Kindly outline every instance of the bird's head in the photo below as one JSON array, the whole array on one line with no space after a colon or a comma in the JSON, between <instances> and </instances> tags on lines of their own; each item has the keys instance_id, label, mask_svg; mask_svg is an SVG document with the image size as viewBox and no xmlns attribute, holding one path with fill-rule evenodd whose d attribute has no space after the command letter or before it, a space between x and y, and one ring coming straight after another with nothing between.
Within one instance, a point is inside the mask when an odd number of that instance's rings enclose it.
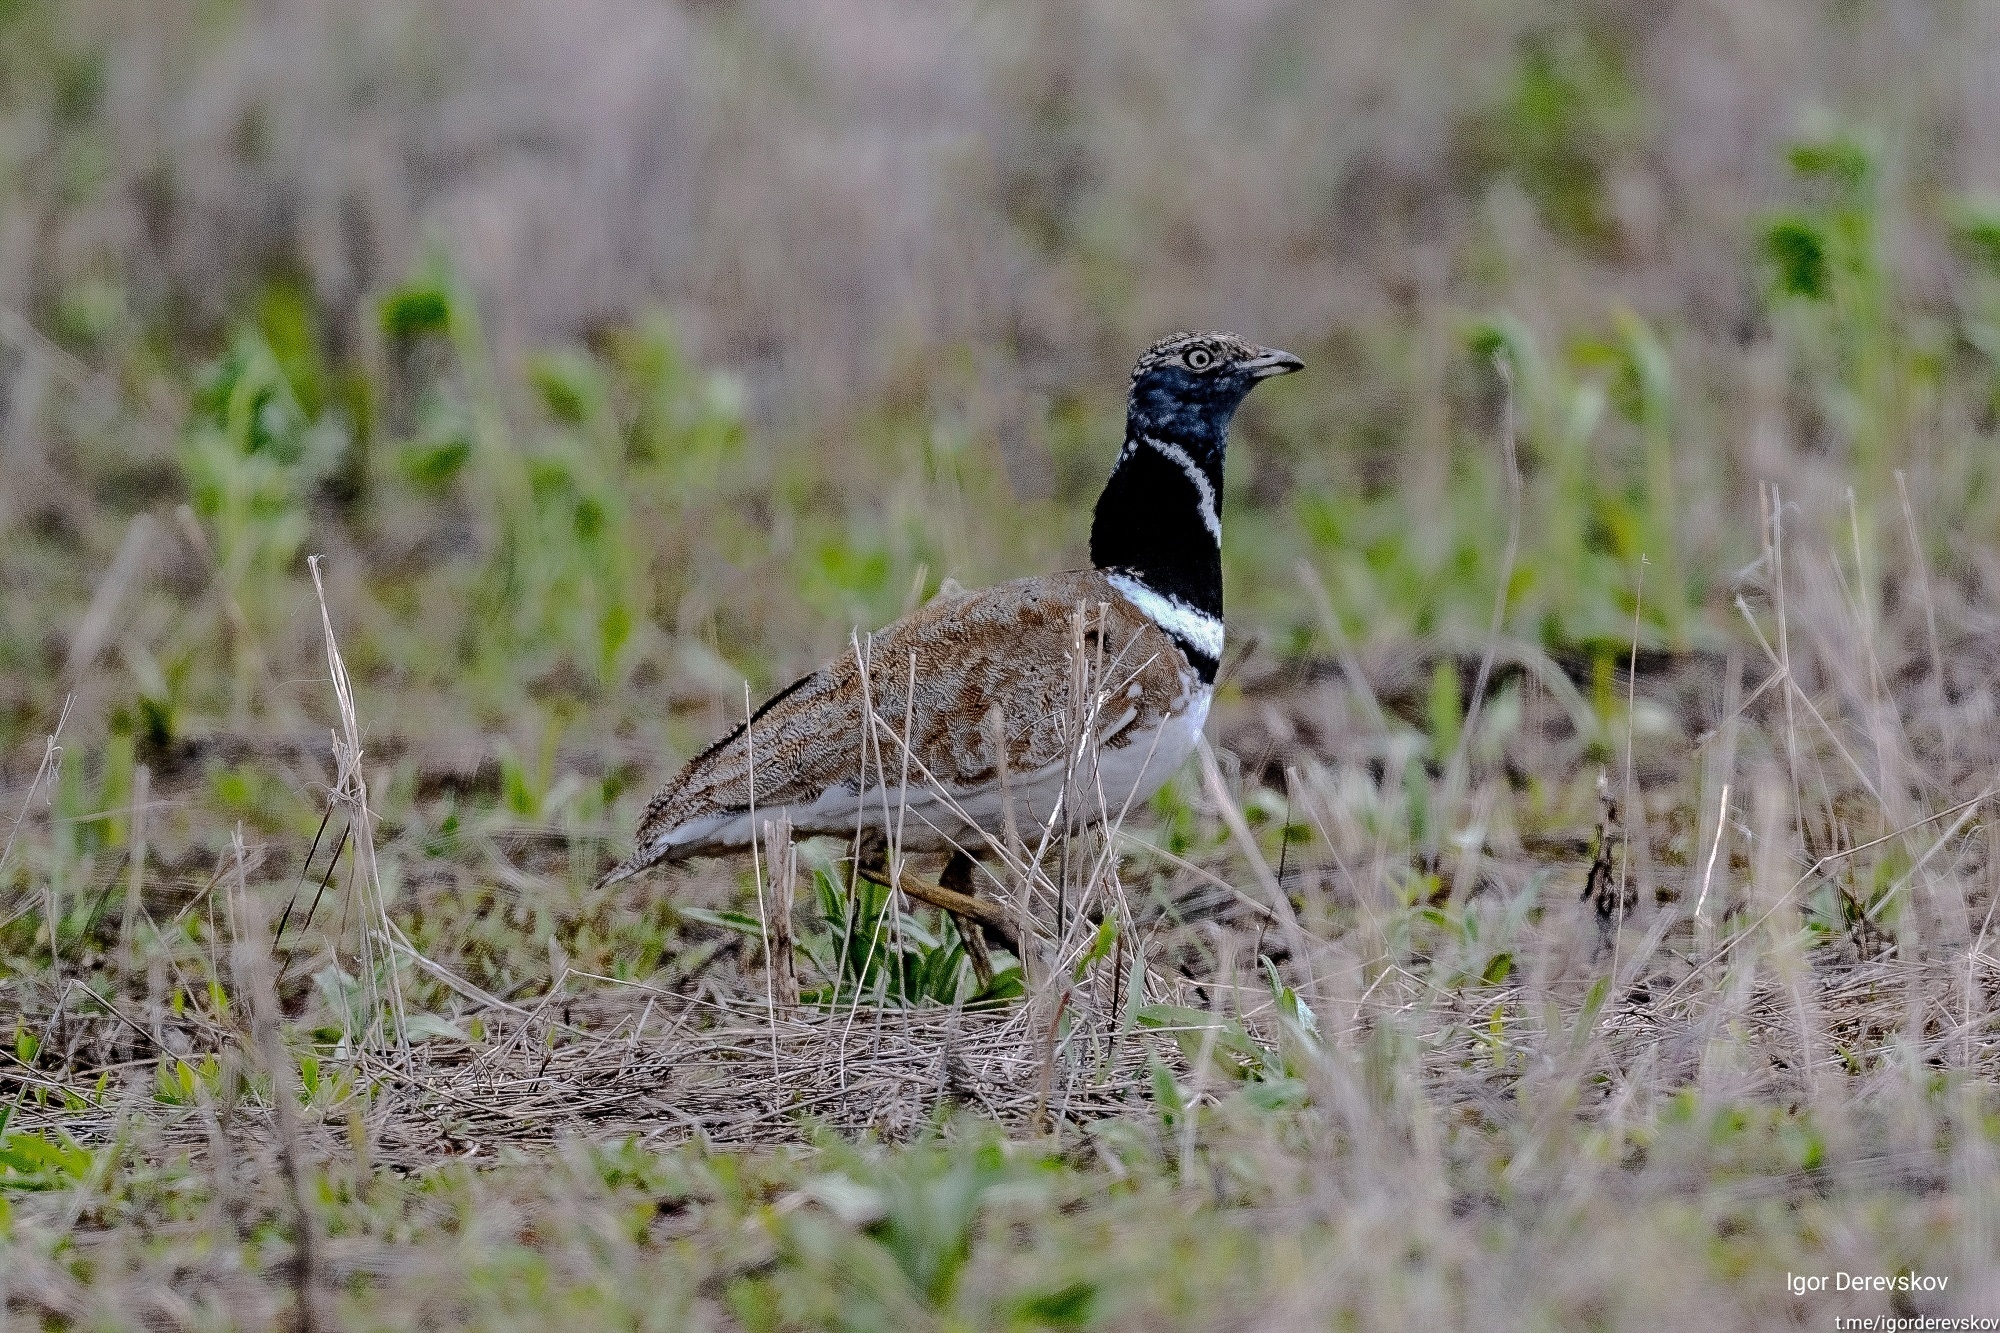
<instances>
[{"instance_id":1,"label":"bird's head","mask_svg":"<svg viewBox=\"0 0 2000 1333\"><path fill-rule=\"evenodd\" d=\"M1232 416L1247 394L1261 380L1299 370L1304 363L1291 353L1257 345L1225 332L1178 333L1158 341L1139 358L1133 370L1128 406L1131 432L1221 451Z\"/></svg>"}]
</instances>

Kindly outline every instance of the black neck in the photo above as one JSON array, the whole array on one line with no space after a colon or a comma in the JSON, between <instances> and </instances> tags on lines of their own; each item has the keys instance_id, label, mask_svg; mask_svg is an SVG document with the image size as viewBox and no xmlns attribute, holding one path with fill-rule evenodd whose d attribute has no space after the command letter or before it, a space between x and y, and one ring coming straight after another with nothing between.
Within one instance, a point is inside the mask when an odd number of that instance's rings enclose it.
<instances>
[{"instance_id":1,"label":"black neck","mask_svg":"<svg viewBox=\"0 0 2000 1333\"><path fill-rule=\"evenodd\" d=\"M1218 618L1223 614L1220 540L1204 516L1204 492L1182 460L1187 459L1205 476L1219 526L1222 486L1220 451L1203 442L1179 443L1169 437L1154 437L1164 449L1140 435L1136 426L1129 426L1125 447L1096 507L1091 536L1091 559L1097 568L1129 572L1154 591Z\"/></svg>"}]
</instances>

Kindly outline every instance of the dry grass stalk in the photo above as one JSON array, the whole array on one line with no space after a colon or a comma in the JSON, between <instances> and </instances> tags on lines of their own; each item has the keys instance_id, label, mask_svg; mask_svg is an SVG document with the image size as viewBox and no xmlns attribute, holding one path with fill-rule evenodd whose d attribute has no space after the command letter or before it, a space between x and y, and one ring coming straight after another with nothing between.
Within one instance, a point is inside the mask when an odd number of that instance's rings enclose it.
<instances>
[{"instance_id":1,"label":"dry grass stalk","mask_svg":"<svg viewBox=\"0 0 2000 1333\"><path fill-rule=\"evenodd\" d=\"M1100 820L1105 815L1100 798L1094 812L1088 807L1096 779L1099 716L1103 705L1102 606L1097 607L1099 629L1094 633L1089 629L1092 608L1080 602L1072 609L1070 643L1067 651L1070 679L1067 700L1065 771L1057 808L1050 817L1034 863L1043 865L1051 840L1055 841L1058 867L1054 880L1053 918L1058 964L1067 947L1073 926L1087 912L1086 888L1075 851L1093 812Z\"/></svg>"},{"instance_id":2,"label":"dry grass stalk","mask_svg":"<svg viewBox=\"0 0 2000 1333\"><path fill-rule=\"evenodd\" d=\"M300 1092L297 1076L279 1031L280 1007L268 968L270 952L261 903L249 892L241 825L233 839L234 883L231 918L235 934L233 962L237 991L248 1007L252 1033L251 1051L257 1065L270 1082L278 1164L293 1214L294 1242L292 1277L294 1290L293 1325L300 1333L316 1333L321 1326L321 1260L317 1218L310 1201L297 1106Z\"/></svg>"},{"instance_id":3,"label":"dry grass stalk","mask_svg":"<svg viewBox=\"0 0 2000 1333\"><path fill-rule=\"evenodd\" d=\"M147 855L147 816L150 799L151 775L149 766L141 763L134 768L129 841L129 875L124 903L120 935L127 973L136 972L140 960L137 937L137 922L142 909L145 866Z\"/></svg>"},{"instance_id":4,"label":"dry grass stalk","mask_svg":"<svg viewBox=\"0 0 2000 1333\"><path fill-rule=\"evenodd\" d=\"M410 1043L396 951L387 944L393 933L376 860L373 816L364 772L358 720L351 683L338 647L325 594L318 555L307 560L320 606L327 661L342 725L332 738L337 774L333 798L347 807L365 919L360 935L362 968L372 997L371 1011L376 1017L368 1032L351 1034L350 1049L356 1049L372 1040L384 1007L377 981L377 942L385 946L381 960L389 976L386 1000L392 1038L397 1049L407 1056Z\"/></svg>"},{"instance_id":5,"label":"dry grass stalk","mask_svg":"<svg viewBox=\"0 0 2000 1333\"><path fill-rule=\"evenodd\" d=\"M23 798L22 807L11 828L6 843L0 846L0 871L4 871L10 858L23 823L44 780L49 779L53 793L54 774L59 771L64 751L59 742L74 702L74 694L66 696L54 730L45 737L44 752ZM51 970L59 970L56 936L59 922L56 886L52 877L48 884L44 901L51 938ZM0 924L6 924L32 908L25 904Z\"/></svg>"},{"instance_id":6,"label":"dry grass stalk","mask_svg":"<svg viewBox=\"0 0 2000 1333\"><path fill-rule=\"evenodd\" d=\"M258 637L231 583L230 574L210 543L199 519L187 504L176 507L175 517L178 528L189 546L208 564L215 591L229 622L234 650L235 678L233 717L239 729L247 726L256 683L262 683L267 700L278 706L285 695L277 687ZM318 557L310 557L309 563L316 562ZM315 563L314 574L317 585L317 568Z\"/></svg>"},{"instance_id":7,"label":"dry grass stalk","mask_svg":"<svg viewBox=\"0 0 2000 1333\"><path fill-rule=\"evenodd\" d=\"M797 850L792 840L790 820L782 814L778 819L765 821L765 859L771 891L771 910L769 916L770 958L775 974L776 1008L780 1017L789 1017L800 1001L793 924L798 877Z\"/></svg>"},{"instance_id":8,"label":"dry grass stalk","mask_svg":"<svg viewBox=\"0 0 2000 1333\"><path fill-rule=\"evenodd\" d=\"M1894 474L1910 550L1911 567L1915 574L1925 617L1926 640L1934 687L1942 700L1945 686L1944 662L1939 643L1936 608L1930 586L1929 563L1920 540L1904 471L1898 468Z\"/></svg>"},{"instance_id":9,"label":"dry grass stalk","mask_svg":"<svg viewBox=\"0 0 2000 1333\"><path fill-rule=\"evenodd\" d=\"M140 513L132 519L110 567L96 589L72 638L64 675L73 683L88 669L108 644L120 608L151 548L157 525L152 513Z\"/></svg>"},{"instance_id":10,"label":"dry grass stalk","mask_svg":"<svg viewBox=\"0 0 2000 1333\"><path fill-rule=\"evenodd\" d=\"M1442 811L1447 819L1456 819L1468 773L1467 764L1504 629L1515 566L1519 556L1523 503L1523 486L1518 464L1514 370L1508 355L1496 349L1491 362L1504 388L1501 442L1507 489L1508 533L1498 572L1498 580L1487 635L1456 743L1447 763ZM1338 626L1329 598L1321 618ZM1324 588L1315 575L1310 585L1325 599Z\"/></svg>"},{"instance_id":11,"label":"dry grass stalk","mask_svg":"<svg viewBox=\"0 0 2000 1333\"><path fill-rule=\"evenodd\" d=\"M1036 1095L1028 1123L1035 1132L1047 1133L1054 1129L1049 1117L1049 1106L1056 1063L1057 1039L1062 1019L1072 994L1070 987L1062 987L1044 1030L1039 1032L1040 1040L1037 1058Z\"/></svg>"},{"instance_id":12,"label":"dry grass stalk","mask_svg":"<svg viewBox=\"0 0 2000 1333\"><path fill-rule=\"evenodd\" d=\"M754 888L757 896L759 929L764 961L765 1004L772 1031L772 1053L774 1078L779 1064L776 1040L776 1004L773 990L777 968L772 952L771 925L766 907L765 878L758 842L753 833L750 844ZM757 828L756 807L756 753L754 735L755 716L748 681L744 680L745 721L744 737L748 767L748 821L753 831ZM555 939L551 937L551 949L556 947ZM566 960L562 971L567 972Z\"/></svg>"},{"instance_id":13,"label":"dry grass stalk","mask_svg":"<svg viewBox=\"0 0 2000 1333\"><path fill-rule=\"evenodd\" d=\"M1185 1099L1179 1148L1180 1168L1184 1176L1192 1174L1195 1161L1194 1154L1199 1107L1208 1093L1208 1085L1219 1032L1226 1019L1223 1007L1226 998L1235 988L1234 956L1226 947L1218 950L1218 983L1210 988L1210 1024L1203 1033L1199 1051L1192 1063L1192 1086Z\"/></svg>"},{"instance_id":14,"label":"dry grass stalk","mask_svg":"<svg viewBox=\"0 0 2000 1333\"><path fill-rule=\"evenodd\" d=\"M1036 982L1035 953L1029 942L1033 939L1029 876L1025 872L1026 858L1016 813L1011 770L1005 741L1006 731L1004 712L996 702L982 718L989 745L995 755L997 774L1002 796L1002 832L1001 859L1011 870L1003 885L1003 896L1012 900L1013 935L1025 985L1031 989Z\"/></svg>"},{"instance_id":15,"label":"dry grass stalk","mask_svg":"<svg viewBox=\"0 0 2000 1333\"><path fill-rule=\"evenodd\" d=\"M1293 958L1303 967L1309 966L1311 951L1289 897L1263 857L1241 809L1229 793L1211 748L1204 739L1197 747L1204 783L1219 813L1265 896L1269 899L1272 913L1282 929Z\"/></svg>"},{"instance_id":16,"label":"dry grass stalk","mask_svg":"<svg viewBox=\"0 0 2000 1333\"><path fill-rule=\"evenodd\" d=\"M1703 870L1700 889L1695 903L1694 914L1698 927L1701 923L1703 912L1713 885L1716 862L1722 846L1729 820L1729 800L1731 785L1725 781L1718 801L1713 840Z\"/></svg>"}]
</instances>

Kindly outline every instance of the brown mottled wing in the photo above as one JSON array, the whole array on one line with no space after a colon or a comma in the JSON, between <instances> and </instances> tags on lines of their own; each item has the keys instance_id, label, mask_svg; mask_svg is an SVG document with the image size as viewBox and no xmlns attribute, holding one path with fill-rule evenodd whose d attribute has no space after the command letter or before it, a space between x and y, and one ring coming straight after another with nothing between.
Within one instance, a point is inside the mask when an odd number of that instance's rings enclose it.
<instances>
[{"instance_id":1,"label":"brown mottled wing","mask_svg":"<svg viewBox=\"0 0 2000 1333\"><path fill-rule=\"evenodd\" d=\"M696 757L649 804L637 835L641 851L691 821L748 808L754 769L757 808L807 806L836 785L859 790L863 768L865 695L880 723L866 761L870 787L879 782L878 765L900 786L903 730L908 726L912 785L923 785L923 772L949 792L975 791L998 777L983 718L995 702L1002 707L1010 769L1021 774L1061 760L1068 720L1076 607L1088 608L1086 652L1105 663L1101 688L1141 687L1131 705L1115 703L1104 711L1104 724L1147 722L1146 712L1177 695L1184 660L1169 638L1131 606L1094 570L1031 579L938 599L874 635L859 655L852 651L796 682L757 710L748 729L739 727Z\"/></svg>"}]
</instances>

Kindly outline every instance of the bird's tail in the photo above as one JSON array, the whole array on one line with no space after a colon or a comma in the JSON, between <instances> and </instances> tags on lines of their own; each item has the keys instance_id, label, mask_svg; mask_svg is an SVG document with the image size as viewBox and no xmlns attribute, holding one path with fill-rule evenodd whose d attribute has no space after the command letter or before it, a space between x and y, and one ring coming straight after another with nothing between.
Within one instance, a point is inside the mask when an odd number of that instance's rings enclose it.
<instances>
[{"instance_id":1,"label":"bird's tail","mask_svg":"<svg viewBox=\"0 0 2000 1333\"><path fill-rule=\"evenodd\" d=\"M661 858L642 849L619 863L598 880L596 886L599 890L635 877L655 865Z\"/></svg>"}]
</instances>

